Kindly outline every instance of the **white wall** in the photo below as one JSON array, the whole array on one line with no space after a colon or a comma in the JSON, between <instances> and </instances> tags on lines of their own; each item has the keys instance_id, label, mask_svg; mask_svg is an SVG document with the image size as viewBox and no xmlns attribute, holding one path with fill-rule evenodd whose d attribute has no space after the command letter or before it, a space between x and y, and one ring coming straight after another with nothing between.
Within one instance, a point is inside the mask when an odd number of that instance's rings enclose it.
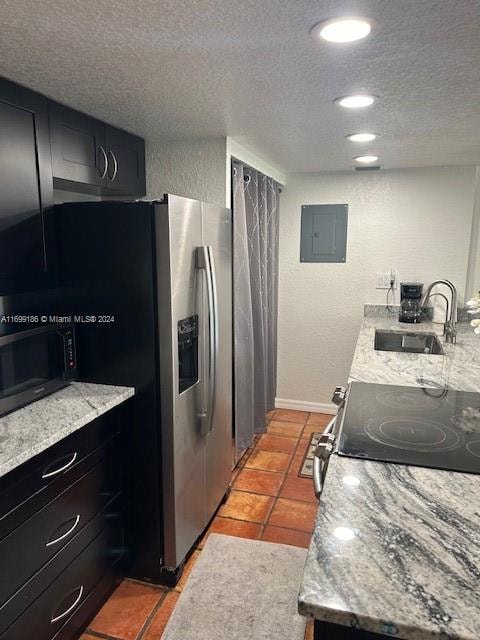
<instances>
[{"instance_id":1,"label":"white wall","mask_svg":"<svg viewBox=\"0 0 480 640\"><path fill-rule=\"evenodd\" d=\"M329 403L334 386L346 382L365 302L385 304L385 290L375 290L376 281L375 274L393 268L399 271L400 279L428 283L440 277L448 278L456 284L462 302L466 287L475 185L475 168L453 167L364 173L289 174L281 199L280 222L278 366L277 399L304 402ZM344 203L349 204L347 259L345 264L308 264L299 262L300 218L301 204Z\"/></svg>"},{"instance_id":2,"label":"white wall","mask_svg":"<svg viewBox=\"0 0 480 640\"><path fill-rule=\"evenodd\" d=\"M480 167L476 167L475 190L473 210L473 215L471 231L469 266L466 289L466 295L467 299L476 294L480 289Z\"/></svg>"},{"instance_id":3,"label":"white wall","mask_svg":"<svg viewBox=\"0 0 480 640\"><path fill-rule=\"evenodd\" d=\"M251 149L239 143L231 137L200 140L187 140L166 142L158 141L146 141L147 199L161 199L164 193L172 193L231 207L231 162L232 156L246 163L283 184L286 178L284 173L277 167L259 156Z\"/></svg>"},{"instance_id":4,"label":"white wall","mask_svg":"<svg viewBox=\"0 0 480 640\"><path fill-rule=\"evenodd\" d=\"M194 140L167 142L146 141L147 199L161 199L164 193L170 193L215 203L225 207L226 177L225 171L226 143L226 138L214 138L206 140Z\"/></svg>"}]
</instances>

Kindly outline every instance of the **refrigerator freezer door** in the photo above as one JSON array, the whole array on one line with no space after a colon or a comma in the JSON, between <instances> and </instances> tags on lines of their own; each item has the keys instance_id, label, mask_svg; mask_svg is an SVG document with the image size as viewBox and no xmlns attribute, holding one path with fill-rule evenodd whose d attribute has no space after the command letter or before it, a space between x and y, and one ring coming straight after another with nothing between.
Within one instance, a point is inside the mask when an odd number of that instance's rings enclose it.
<instances>
[{"instance_id":1,"label":"refrigerator freezer door","mask_svg":"<svg viewBox=\"0 0 480 640\"><path fill-rule=\"evenodd\" d=\"M197 264L197 247L202 244L202 219L201 202L175 196L168 196L168 204L156 205L155 218L157 253L157 270L161 400L164 519L164 567L173 569L179 566L207 524L205 471L206 459L205 437L202 433L199 415L202 411L203 393L203 379L202 339L204 320L202 310L204 280ZM198 382L191 381L187 386L180 383L179 355L185 347L185 332L190 331L198 316Z\"/></svg>"},{"instance_id":2,"label":"refrigerator freezer door","mask_svg":"<svg viewBox=\"0 0 480 640\"><path fill-rule=\"evenodd\" d=\"M221 502L230 482L233 462L232 415L232 269L231 258L232 236L231 211L211 204L202 203L203 244L211 248L211 266L216 286L216 370L214 378L216 386L214 397L213 414L209 432L206 438L206 497L207 519L211 518Z\"/></svg>"}]
</instances>

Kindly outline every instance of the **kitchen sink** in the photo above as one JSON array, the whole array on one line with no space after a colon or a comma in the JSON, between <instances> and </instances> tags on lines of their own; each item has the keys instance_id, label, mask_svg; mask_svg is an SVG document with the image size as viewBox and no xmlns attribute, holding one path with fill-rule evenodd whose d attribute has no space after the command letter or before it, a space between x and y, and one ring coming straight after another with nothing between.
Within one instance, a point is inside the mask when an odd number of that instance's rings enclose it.
<instances>
[{"instance_id":1,"label":"kitchen sink","mask_svg":"<svg viewBox=\"0 0 480 640\"><path fill-rule=\"evenodd\" d=\"M398 331L394 331L376 330L374 345L375 350L411 353L439 355L445 355L437 336L431 333L422 333Z\"/></svg>"}]
</instances>

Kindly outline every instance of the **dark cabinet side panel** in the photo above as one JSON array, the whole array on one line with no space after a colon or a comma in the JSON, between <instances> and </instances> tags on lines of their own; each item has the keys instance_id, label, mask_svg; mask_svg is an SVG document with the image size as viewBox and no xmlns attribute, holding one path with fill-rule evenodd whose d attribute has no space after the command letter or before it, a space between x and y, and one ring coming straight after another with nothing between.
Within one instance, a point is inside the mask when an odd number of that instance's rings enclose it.
<instances>
[{"instance_id":1,"label":"dark cabinet side panel","mask_svg":"<svg viewBox=\"0 0 480 640\"><path fill-rule=\"evenodd\" d=\"M48 125L47 102L43 96L0 78L0 189L1 193L0 210L0 296L36 288L49 284L48 276L52 274L55 264L54 236L51 232L48 213L53 203L53 190Z\"/></svg>"}]
</instances>

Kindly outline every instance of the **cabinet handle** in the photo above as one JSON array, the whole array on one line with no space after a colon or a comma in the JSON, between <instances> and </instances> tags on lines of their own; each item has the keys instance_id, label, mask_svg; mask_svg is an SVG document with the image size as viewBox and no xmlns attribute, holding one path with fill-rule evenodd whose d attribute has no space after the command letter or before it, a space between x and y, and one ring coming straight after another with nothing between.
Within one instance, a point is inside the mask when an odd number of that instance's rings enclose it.
<instances>
[{"instance_id":1,"label":"cabinet handle","mask_svg":"<svg viewBox=\"0 0 480 640\"><path fill-rule=\"evenodd\" d=\"M104 168L102 172L99 171L100 175L100 177L103 181L107 173L108 167L108 158L105 150L103 146L99 144L99 150L102 154L104 161Z\"/></svg>"},{"instance_id":2,"label":"cabinet handle","mask_svg":"<svg viewBox=\"0 0 480 640\"><path fill-rule=\"evenodd\" d=\"M114 181L117 175L118 169L118 164L117 159L115 155L112 150L109 150L108 154L109 153L113 161L114 167L113 173L111 179L109 175L109 177L112 183Z\"/></svg>"},{"instance_id":3,"label":"cabinet handle","mask_svg":"<svg viewBox=\"0 0 480 640\"><path fill-rule=\"evenodd\" d=\"M79 603L83 595L84 587L82 584L79 588L79 594L71 606L66 610L62 613L57 616L52 617L50 621L52 624L57 622L69 615L75 608Z\"/></svg>"},{"instance_id":4,"label":"cabinet handle","mask_svg":"<svg viewBox=\"0 0 480 640\"><path fill-rule=\"evenodd\" d=\"M45 546L48 547L56 544L69 536L75 530L78 525L80 521L80 514L75 515L75 521L73 525L70 529L60 536L46 543Z\"/></svg>"},{"instance_id":5,"label":"cabinet handle","mask_svg":"<svg viewBox=\"0 0 480 640\"><path fill-rule=\"evenodd\" d=\"M74 452L71 459L64 465L59 468L52 471L45 471L42 475L42 479L46 479L57 475L69 468L69 467L73 465L77 458L77 452ZM47 469L49 468L48 466Z\"/></svg>"}]
</instances>

